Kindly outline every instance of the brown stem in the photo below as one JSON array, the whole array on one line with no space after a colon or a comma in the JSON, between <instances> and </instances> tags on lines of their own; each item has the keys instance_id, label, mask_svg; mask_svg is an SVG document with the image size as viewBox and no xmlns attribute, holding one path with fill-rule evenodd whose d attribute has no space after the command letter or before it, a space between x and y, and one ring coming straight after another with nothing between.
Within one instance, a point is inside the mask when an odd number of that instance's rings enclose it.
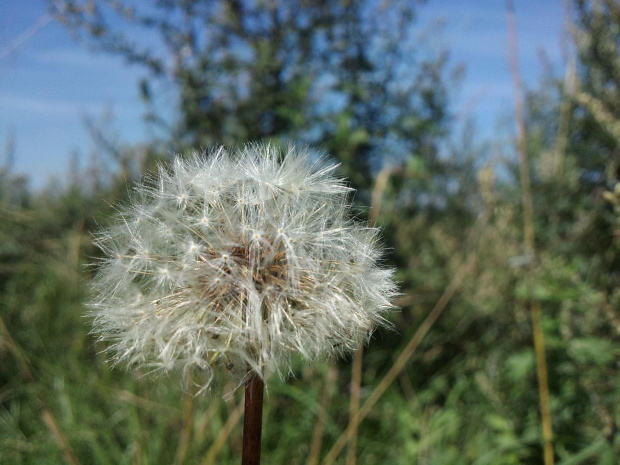
<instances>
[{"instance_id":1,"label":"brown stem","mask_svg":"<svg viewBox=\"0 0 620 465\"><path fill-rule=\"evenodd\" d=\"M522 197L524 229L524 242L526 254L533 258L535 250L535 234L533 214L533 204L531 191L529 163L527 151L526 129L523 100L521 88L521 80L518 63L515 14L513 0L506 0L509 38L511 68L513 77L513 85L515 100L515 114L517 126L517 145L519 156L520 179L522 187ZM554 453L552 423L549 396L548 374L546 360L544 336L542 325L540 303L533 298L534 278L534 272L531 261L528 267L529 276L527 280L528 292L527 306L530 310L533 328L534 344L537 366L537 372L543 440L544 465L554 465Z\"/></svg>"},{"instance_id":2,"label":"brown stem","mask_svg":"<svg viewBox=\"0 0 620 465\"><path fill-rule=\"evenodd\" d=\"M243 437L242 465L259 465L260 463L263 403L264 383L262 379L253 371L245 386L245 405Z\"/></svg>"},{"instance_id":3,"label":"brown stem","mask_svg":"<svg viewBox=\"0 0 620 465\"><path fill-rule=\"evenodd\" d=\"M183 406L182 423L174 464L177 465L181 465L184 463L190 443L192 426L193 426L193 398L192 394L188 392L185 397ZM189 380L191 382L191 375Z\"/></svg>"},{"instance_id":4,"label":"brown stem","mask_svg":"<svg viewBox=\"0 0 620 465\"><path fill-rule=\"evenodd\" d=\"M324 429L327 418L327 413L329 405L331 401L333 387L338 377L338 372L336 368L330 365L328 368L324 385L320 408L315 425L307 465L318 465L321 449Z\"/></svg>"},{"instance_id":5,"label":"brown stem","mask_svg":"<svg viewBox=\"0 0 620 465\"><path fill-rule=\"evenodd\" d=\"M363 352L363 345L353 355L352 375L351 386L350 411L349 417L351 433L348 444L346 463L348 465L355 465L356 461L356 452L358 428L358 423L354 421L357 415L359 410L361 387Z\"/></svg>"}]
</instances>

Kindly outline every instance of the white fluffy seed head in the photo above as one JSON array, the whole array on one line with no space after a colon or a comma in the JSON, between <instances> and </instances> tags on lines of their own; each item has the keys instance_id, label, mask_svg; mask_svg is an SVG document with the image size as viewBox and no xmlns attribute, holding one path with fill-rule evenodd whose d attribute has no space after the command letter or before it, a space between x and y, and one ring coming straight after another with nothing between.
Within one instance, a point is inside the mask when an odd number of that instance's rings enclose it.
<instances>
[{"instance_id":1,"label":"white fluffy seed head","mask_svg":"<svg viewBox=\"0 0 620 465\"><path fill-rule=\"evenodd\" d=\"M267 372L290 373L290 356L297 353L310 360L352 352L368 339L376 325L386 325L385 315L396 292L392 270L380 267L378 261L382 253L377 230L352 220L348 199L351 189L333 173L336 166L311 157L306 151L292 148L285 152L268 145L249 145L231 154L221 148L212 153L194 154L188 159L177 158L170 167L161 167L159 173L137 187L128 205L119 207L118 222L98 234L95 241L105 256L98 270L94 286L95 297L90 304L95 334L107 344L111 359L133 367L167 371L177 370L203 373L202 389L208 389L229 378L240 384L251 369L263 377Z\"/></svg>"}]
</instances>

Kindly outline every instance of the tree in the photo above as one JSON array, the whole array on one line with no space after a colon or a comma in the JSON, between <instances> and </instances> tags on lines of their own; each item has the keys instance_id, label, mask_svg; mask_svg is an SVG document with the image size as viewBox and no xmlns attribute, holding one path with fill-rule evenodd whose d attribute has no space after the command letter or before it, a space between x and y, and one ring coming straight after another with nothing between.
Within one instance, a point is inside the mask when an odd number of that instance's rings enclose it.
<instances>
[{"instance_id":1,"label":"tree","mask_svg":"<svg viewBox=\"0 0 620 465\"><path fill-rule=\"evenodd\" d=\"M98 49L121 55L128 61L145 67L150 74L141 84L142 95L149 103L157 102L156 90L163 83L169 84L177 106L176 121L170 139L174 149L221 143L231 145L262 138L293 139L324 148L344 162L343 171L357 187L368 188L373 175L387 158L398 164L415 152L433 161L436 156L437 138L445 133L449 120L447 106L448 91L444 84L446 55L423 52L413 27L415 16L413 3L408 1L380 2L373 0L358 2L296 0L288 2L250 0L182 1L160 1L149 7L138 3L110 1L95 2L53 1L49 7L77 38Z\"/></svg>"}]
</instances>

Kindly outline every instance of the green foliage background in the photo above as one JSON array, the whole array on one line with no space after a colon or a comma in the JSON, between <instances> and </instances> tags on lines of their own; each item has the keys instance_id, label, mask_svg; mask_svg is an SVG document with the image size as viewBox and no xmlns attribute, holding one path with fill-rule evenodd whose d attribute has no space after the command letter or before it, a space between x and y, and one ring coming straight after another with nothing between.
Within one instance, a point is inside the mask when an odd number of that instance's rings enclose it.
<instances>
[{"instance_id":1,"label":"green foliage background","mask_svg":"<svg viewBox=\"0 0 620 465\"><path fill-rule=\"evenodd\" d=\"M516 157L510 145L498 140L482 146L470 130L459 139L452 133L449 106L455 75L446 68L446 54L433 52L416 32L413 2L392 2L386 10L376 2L296 1L281 3L221 0L211 9L196 1L159 2L148 11L132 10L121 2L106 2L93 9L77 1L53 2L50 7L80 40L144 66L150 74L140 85L150 120L164 129L165 136L148 146L125 149L103 146L97 163L71 175L69 184L34 193L6 167L0 175L0 464L85 463L238 463L241 444L241 392L226 399L186 395L178 378L154 378L107 365L83 315L96 252L89 234L109 218L114 203L126 197L132 181L167 157L170 148L183 154L190 147L264 139L279 143L296 140L322 148L341 161L341 170L356 188L362 216L377 214L402 285L401 311L392 316L398 332L379 332L363 355L361 402L369 397L464 265L467 272L445 309L393 383L358 428L357 463L370 464L543 464L539 396L528 302L535 298L542 308L556 461L562 464L616 464L620 459L619 286L620 190L617 186L620 163L620 7L612 0L597 2L578 0L571 4L579 57L574 79L551 76L528 96L527 136L536 238L534 256L524 250L521 196ZM319 463L348 424L351 377L350 360L307 366L300 359L294 376L285 383L270 379L266 398L263 445L263 463ZM163 42L162 55L131 40L128 26L144 27ZM177 94L178 114L171 123L161 117L156 89ZM533 274L533 296L529 295L527 274ZM345 450L336 463L345 463Z\"/></svg>"}]
</instances>

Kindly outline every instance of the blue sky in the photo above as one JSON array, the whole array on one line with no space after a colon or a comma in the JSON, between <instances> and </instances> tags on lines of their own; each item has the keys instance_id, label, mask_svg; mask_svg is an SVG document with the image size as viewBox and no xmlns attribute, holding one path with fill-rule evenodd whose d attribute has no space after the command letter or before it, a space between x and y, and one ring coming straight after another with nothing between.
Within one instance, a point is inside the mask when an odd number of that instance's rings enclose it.
<instances>
[{"instance_id":1,"label":"blue sky","mask_svg":"<svg viewBox=\"0 0 620 465\"><path fill-rule=\"evenodd\" d=\"M10 134L16 138L14 172L28 175L32 188L44 187L54 176L61 180L66 171L73 153L83 165L87 163L93 144L84 125L85 114L97 120L109 118L113 130L124 144L133 144L148 140L149 134L143 122L145 109L139 98L137 81L143 74L142 69L126 66L121 58L88 52L83 46L76 44L63 27L46 16L46 3L42 0L0 0L0 135L0 154ZM509 64L505 4L504 0L429 0L427 5L418 8L420 30L440 19L445 21L444 33L437 45L451 50L451 65L464 64L467 72L452 107L462 119L475 117L481 138L493 135L496 119L512 112L512 84ZM526 86L535 86L542 74L540 51L544 52L556 73L563 73L565 47L562 0L515 0L520 66Z\"/></svg>"}]
</instances>

